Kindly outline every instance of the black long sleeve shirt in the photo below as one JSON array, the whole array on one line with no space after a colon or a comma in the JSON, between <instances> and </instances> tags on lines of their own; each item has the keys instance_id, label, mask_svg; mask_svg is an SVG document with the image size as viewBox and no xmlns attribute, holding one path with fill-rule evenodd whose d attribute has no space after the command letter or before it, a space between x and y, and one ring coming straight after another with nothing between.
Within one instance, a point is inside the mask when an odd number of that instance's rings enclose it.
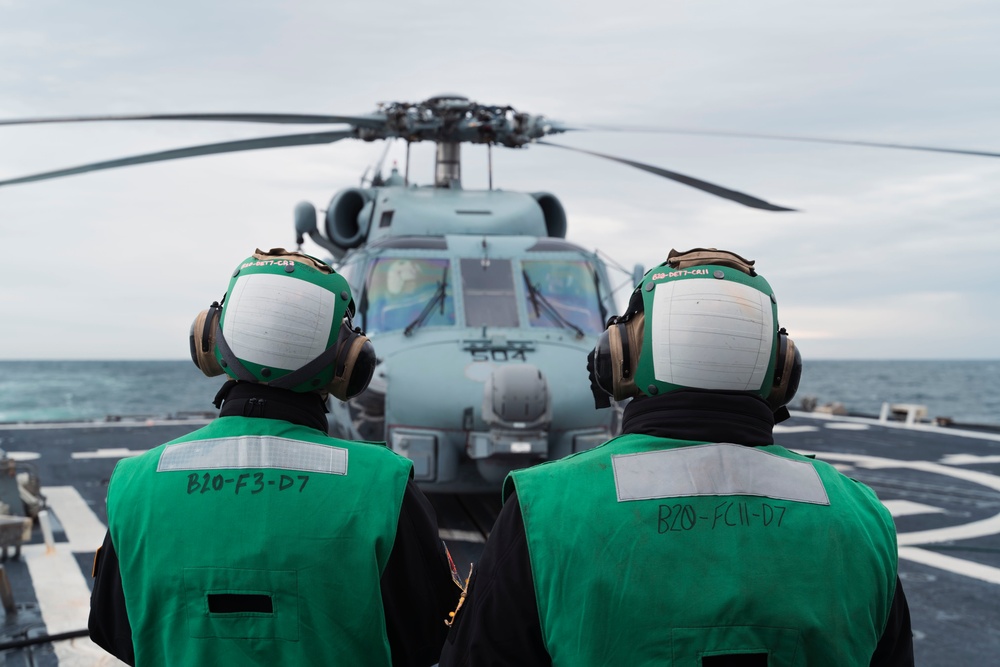
<instances>
[{"instance_id":1,"label":"black long sleeve shirt","mask_svg":"<svg viewBox=\"0 0 1000 667\"><path fill-rule=\"evenodd\" d=\"M468 596L458 614L441 655L441 667L518 665L522 667L549 666L551 661L544 642L538 612L524 523L516 493L512 493L505 502L470 581ZM772 444L773 416L764 402L745 395L679 391L659 397L634 400L626 407L623 422L623 433L639 433L676 439L736 443L752 446ZM898 577L888 622L870 663L872 667L910 667L914 664L909 609Z\"/></svg>"}]
</instances>

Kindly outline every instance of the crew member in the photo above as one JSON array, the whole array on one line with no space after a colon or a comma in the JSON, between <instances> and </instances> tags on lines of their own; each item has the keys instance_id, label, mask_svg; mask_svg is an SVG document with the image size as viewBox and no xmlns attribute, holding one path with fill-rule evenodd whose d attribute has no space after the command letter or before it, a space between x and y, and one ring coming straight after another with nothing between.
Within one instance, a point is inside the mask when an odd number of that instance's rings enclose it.
<instances>
[{"instance_id":1,"label":"crew member","mask_svg":"<svg viewBox=\"0 0 1000 667\"><path fill-rule=\"evenodd\" d=\"M89 629L92 640L130 665L433 665L448 631L444 622L459 596L432 508L412 480L412 463L378 443L344 441L327 436L326 396L345 401L366 389L376 362L372 344L352 323L354 305L347 281L314 257L279 249L256 252L236 267L223 300L199 314L191 328L191 354L196 365L208 376L230 375L215 399L221 415L199 430L117 464L107 493L108 534L96 557Z\"/></svg>"},{"instance_id":2,"label":"crew member","mask_svg":"<svg viewBox=\"0 0 1000 667\"><path fill-rule=\"evenodd\" d=\"M779 326L774 291L748 260L726 251L699 249L681 253L672 250L666 262L648 272L634 292L624 315L612 318L588 362L597 406L631 398L624 411L622 435L597 448L510 474L504 486L505 503L487 543L442 654L441 665L553 665L583 667L603 665L728 667L913 665L908 607L898 578L896 534L890 514L868 487L848 478L829 465L773 444L772 431L798 386L802 360L791 339Z\"/></svg>"}]
</instances>

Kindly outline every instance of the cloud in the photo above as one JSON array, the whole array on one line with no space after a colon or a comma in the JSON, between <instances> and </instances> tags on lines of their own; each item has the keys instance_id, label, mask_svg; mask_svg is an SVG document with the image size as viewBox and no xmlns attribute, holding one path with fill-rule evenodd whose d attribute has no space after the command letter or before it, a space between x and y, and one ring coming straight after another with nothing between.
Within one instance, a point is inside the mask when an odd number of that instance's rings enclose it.
<instances>
[{"instance_id":1,"label":"cloud","mask_svg":"<svg viewBox=\"0 0 1000 667\"><path fill-rule=\"evenodd\" d=\"M378 21L368 6L307 2L279 8L263 2L178 3L145 9L122 3L0 2L0 117L186 111L367 112L379 101L421 99L447 90L576 123L697 127L1000 150L984 139L996 135L994 64L1000 56L997 10L983 3L795 3L767 0L747 6L663 2L656 9L629 0L611 12L596 2L507 3L503 9L394 1L381 5ZM552 140L655 164L801 210L779 215L751 210L614 163L540 146L494 152L493 177L496 188L555 193L569 213L568 238L625 266L654 266L673 248L720 246L754 258L777 292L783 316L811 354L825 356L998 356L990 333L998 329L996 195L1000 161L979 158L758 140L612 132L576 132ZM1 356L28 358L184 358L189 321L223 289L232 266L257 246L293 245L292 208L304 199L323 209L336 190L357 185L362 172L380 158L382 145L344 141L332 145L190 159L0 189L0 227L7 253L0 267ZM122 123L0 127L0 178L154 150L297 131L302 128L209 123ZM485 150L463 146L465 187L487 186ZM415 145L410 178L424 184L432 179L433 146ZM405 161L403 144L390 149L388 164Z\"/></svg>"}]
</instances>

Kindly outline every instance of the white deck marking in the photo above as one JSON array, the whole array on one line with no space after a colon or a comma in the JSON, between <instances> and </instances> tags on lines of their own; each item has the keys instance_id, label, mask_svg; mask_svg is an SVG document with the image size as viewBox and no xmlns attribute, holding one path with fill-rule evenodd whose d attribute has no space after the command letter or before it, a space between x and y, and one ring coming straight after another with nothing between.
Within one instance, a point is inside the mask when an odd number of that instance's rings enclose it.
<instances>
[{"instance_id":1,"label":"white deck marking","mask_svg":"<svg viewBox=\"0 0 1000 667\"><path fill-rule=\"evenodd\" d=\"M1000 463L1000 455L994 455L982 456L967 454L949 454L941 458L940 463L946 465L966 465L985 464Z\"/></svg>"},{"instance_id":2,"label":"white deck marking","mask_svg":"<svg viewBox=\"0 0 1000 667\"><path fill-rule=\"evenodd\" d=\"M818 427L814 426L787 426L778 424L773 427L773 434L780 434L803 433L818 431Z\"/></svg>"},{"instance_id":3,"label":"white deck marking","mask_svg":"<svg viewBox=\"0 0 1000 667\"><path fill-rule=\"evenodd\" d=\"M453 529L439 528L439 537L446 540L451 540L475 543L484 543L485 539L482 534L474 531L468 531Z\"/></svg>"},{"instance_id":4,"label":"white deck marking","mask_svg":"<svg viewBox=\"0 0 1000 667\"><path fill-rule=\"evenodd\" d=\"M41 488L51 509L59 519L66 533L68 542L56 543L53 551L48 552L44 544L22 546L22 556L27 566L47 635L87 629L90 605L90 589L74 553L92 553L102 543L106 529L73 486ZM53 645L60 667L88 667L98 665L124 665L85 637L69 641L57 642Z\"/></svg>"},{"instance_id":5,"label":"white deck marking","mask_svg":"<svg viewBox=\"0 0 1000 667\"><path fill-rule=\"evenodd\" d=\"M71 486L61 486L59 487L42 487L42 493L65 531L69 546L73 552L84 553L94 552L103 542L107 528L97 517L76 489Z\"/></svg>"},{"instance_id":6,"label":"white deck marking","mask_svg":"<svg viewBox=\"0 0 1000 667\"><path fill-rule=\"evenodd\" d=\"M26 545L22 547L22 556L28 568L46 633L50 635L87 629L90 604L90 590L71 549L67 543L57 543L54 551L47 554L45 545ZM55 642L53 646L59 665L63 667L89 667L97 665L124 665L86 637L67 641Z\"/></svg>"},{"instance_id":7,"label":"white deck marking","mask_svg":"<svg viewBox=\"0 0 1000 667\"><path fill-rule=\"evenodd\" d=\"M905 516L921 514L938 513L945 513L943 509L927 505L906 500L883 500L882 502L890 512L893 517Z\"/></svg>"},{"instance_id":8,"label":"white deck marking","mask_svg":"<svg viewBox=\"0 0 1000 667\"><path fill-rule=\"evenodd\" d=\"M41 455L37 452L25 452L13 451L11 452L7 452L8 457L16 461L29 461L39 459Z\"/></svg>"},{"instance_id":9,"label":"white deck marking","mask_svg":"<svg viewBox=\"0 0 1000 667\"><path fill-rule=\"evenodd\" d=\"M131 450L127 448L112 448L110 449L99 449L95 452L74 452L70 455L72 459L92 459L115 458L123 458L140 455L149 450Z\"/></svg>"},{"instance_id":10,"label":"white deck marking","mask_svg":"<svg viewBox=\"0 0 1000 667\"><path fill-rule=\"evenodd\" d=\"M956 541L1000 534L1000 513L984 519L964 524L908 533L898 533L897 538L900 557L993 583L1000 583L1000 569L920 549L913 549L913 545L924 545L954 540ZM879 469L904 468L948 476L978 484L1000 492L1000 477L987 473L950 467L931 462L899 460L855 454L846 454L827 452L799 452L805 454L811 454L822 460L833 461L850 461L860 468Z\"/></svg>"},{"instance_id":11,"label":"white deck marking","mask_svg":"<svg viewBox=\"0 0 1000 667\"><path fill-rule=\"evenodd\" d=\"M982 564L956 558L931 551L914 547L899 547L899 557L912 561L965 576L978 579L988 583L1000 584L1000 569Z\"/></svg>"},{"instance_id":12,"label":"white deck marking","mask_svg":"<svg viewBox=\"0 0 1000 667\"><path fill-rule=\"evenodd\" d=\"M818 459L828 461L851 461L857 468L879 469L903 468L948 476L978 484L1000 492L1000 477L983 472L960 469L925 461L908 461L856 454L847 454L828 452L813 452L801 451L798 453L815 455ZM985 519L964 524L897 535L899 546L907 546L937 543L953 540L961 540L992 535L1000 533L1000 513Z\"/></svg>"},{"instance_id":13,"label":"white deck marking","mask_svg":"<svg viewBox=\"0 0 1000 667\"><path fill-rule=\"evenodd\" d=\"M934 424L916 424L908 426L903 422L881 422L874 418L861 417L837 416L819 413L814 413L790 410L791 417L802 418L830 422L866 424L883 428L892 428L970 438L978 440L987 440L1000 443L1000 434L949 427L941 427Z\"/></svg>"},{"instance_id":14,"label":"white deck marking","mask_svg":"<svg viewBox=\"0 0 1000 667\"><path fill-rule=\"evenodd\" d=\"M54 551L47 553L45 545L26 545L22 547L22 555L28 567L38 603L48 634L68 632L86 628L89 614L90 591L71 549L66 543L56 543Z\"/></svg>"},{"instance_id":15,"label":"white deck marking","mask_svg":"<svg viewBox=\"0 0 1000 667\"><path fill-rule=\"evenodd\" d=\"M828 429L839 430L860 431L869 430L870 426L868 424L848 422L833 422L823 425Z\"/></svg>"},{"instance_id":16,"label":"white deck marking","mask_svg":"<svg viewBox=\"0 0 1000 667\"><path fill-rule=\"evenodd\" d=\"M61 430L123 428L127 428L182 425L183 426L199 426L209 424L213 420L208 418L178 419L158 419L135 420L127 419L120 421L70 422L36 422L8 423L0 424L0 431L17 430Z\"/></svg>"}]
</instances>

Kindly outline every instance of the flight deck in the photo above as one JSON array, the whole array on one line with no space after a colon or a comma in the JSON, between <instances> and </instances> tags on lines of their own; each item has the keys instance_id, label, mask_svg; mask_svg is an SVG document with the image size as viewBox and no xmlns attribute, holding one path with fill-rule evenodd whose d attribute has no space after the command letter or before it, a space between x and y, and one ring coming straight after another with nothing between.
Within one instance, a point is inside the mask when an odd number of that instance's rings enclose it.
<instances>
[{"instance_id":1,"label":"flight deck","mask_svg":"<svg viewBox=\"0 0 1000 667\"><path fill-rule=\"evenodd\" d=\"M901 578L910 605L917 665L993 665L1000 650L1000 440L1000 432L795 412L791 419L775 428L775 442L833 464L846 474L872 487L893 515L898 533ZM0 447L20 463L32 466L41 480L52 541L48 545L38 521L18 554L10 549L2 564L9 586L8 605L0 631L0 665L66 666L114 665L119 663L89 642L85 635L89 603L91 563L106 530L105 498L108 480L116 462L179 436L206 423L200 420L128 421L69 424L0 424ZM477 560L501 505L499 487L495 493L428 495L437 512L440 531L460 571Z\"/></svg>"}]
</instances>

